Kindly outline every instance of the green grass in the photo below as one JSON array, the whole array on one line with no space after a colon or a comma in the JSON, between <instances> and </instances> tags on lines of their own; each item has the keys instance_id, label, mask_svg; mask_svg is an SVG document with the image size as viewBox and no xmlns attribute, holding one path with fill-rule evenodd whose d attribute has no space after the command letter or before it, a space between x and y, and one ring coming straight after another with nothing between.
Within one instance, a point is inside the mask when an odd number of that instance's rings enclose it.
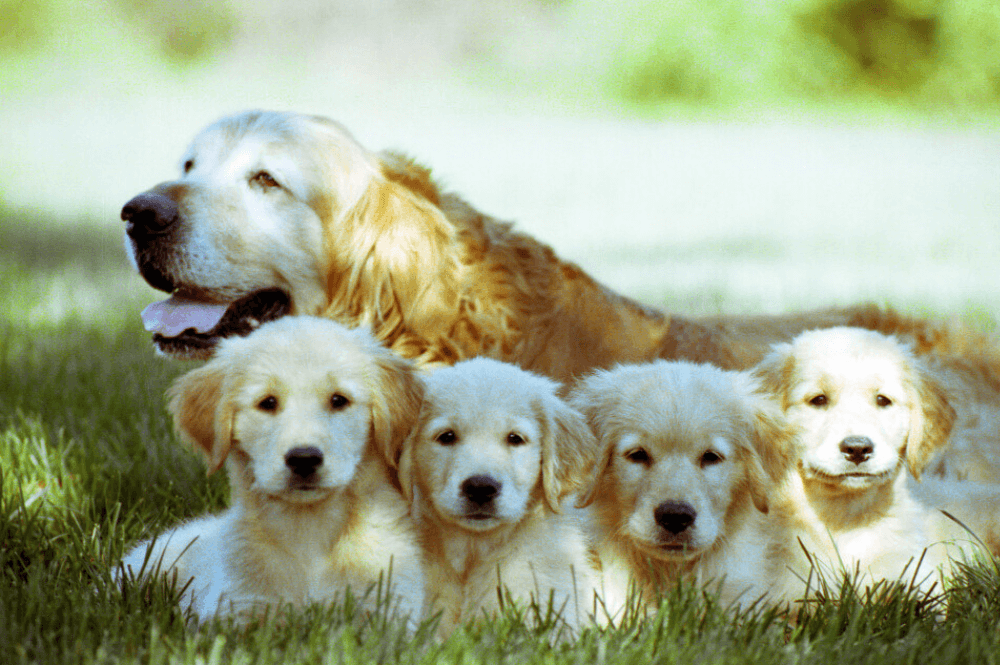
<instances>
[{"instance_id":1,"label":"green grass","mask_svg":"<svg viewBox=\"0 0 1000 665\"><path fill-rule=\"evenodd\" d=\"M177 590L166 582L127 584L123 591L111 582L110 571L128 546L188 517L224 507L228 490L222 474L206 479L201 463L174 437L164 406L163 389L188 366L155 358L136 314L150 294L123 260L118 229L84 223L53 226L33 215L9 210L0 215L0 298L5 304L0 321L0 615L0 663L396 663L847 663L991 663L1000 651L1000 576L990 563L968 564L945 596L925 597L901 587L879 587L865 595L849 584L822 590L793 623L772 610L751 610L733 617L704 591L685 584L668 591L660 613L645 622L629 621L616 629L589 629L573 639L560 641L543 616L528 608L464 627L445 642L430 638L430 625L410 635L399 624L357 614L350 605L305 608L243 628L221 620L195 628L175 605Z\"/></svg>"}]
</instances>

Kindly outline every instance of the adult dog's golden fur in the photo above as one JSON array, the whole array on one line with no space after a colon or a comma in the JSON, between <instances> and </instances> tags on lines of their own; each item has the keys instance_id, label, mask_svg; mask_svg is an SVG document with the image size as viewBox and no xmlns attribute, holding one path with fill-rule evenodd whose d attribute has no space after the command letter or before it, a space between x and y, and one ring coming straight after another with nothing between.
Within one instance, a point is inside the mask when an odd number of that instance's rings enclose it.
<instances>
[{"instance_id":1,"label":"adult dog's golden fur","mask_svg":"<svg viewBox=\"0 0 1000 665\"><path fill-rule=\"evenodd\" d=\"M551 604L570 628L580 627L593 607L594 574L581 527L572 515L563 512L564 499L580 485L595 442L582 416L556 397L557 384L548 379L490 359L478 358L433 371L426 379L426 395L419 421L400 452L400 480L405 493L411 497L427 565L428 608L431 613L442 612L441 626L445 633L461 622L498 612L507 598L526 608L535 603L545 612Z\"/></svg>"},{"instance_id":2,"label":"adult dog's golden fur","mask_svg":"<svg viewBox=\"0 0 1000 665\"><path fill-rule=\"evenodd\" d=\"M133 549L122 562L134 574L176 574L179 587L191 582L181 601L203 619L218 614L246 615L265 607L343 599L347 589L369 609L387 601L412 620L419 619L423 601L423 579L420 554L405 501L390 478L387 454L396 449L418 414L422 390L411 364L385 349L366 330L349 330L332 321L311 317L291 317L264 326L248 337L225 340L213 360L181 377L171 389L170 409L181 433L204 457L210 473L226 464L231 485L231 507L220 514L196 519ZM371 590L382 581L382 598Z\"/></svg>"},{"instance_id":3,"label":"adult dog's golden fur","mask_svg":"<svg viewBox=\"0 0 1000 665\"><path fill-rule=\"evenodd\" d=\"M860 571L866 583L881 580L915 581L927 587L940 582L935 570L949 565L950 557L973 551L969 535L935 508L947 508L975 528L985 528L984 536L995 537L999 492L972 485L934 481L927 496L921 497L921 484L915 482L946 446L956 415L932 368L899 341L875 332L850 327L805 332L790 343L779 344L755 371L759 378L779 399L797 438L798 472L790 478L786 504L777 512L824 572ZM800 561L800 574L805 580L809 563Z\"/></svg>"},{"instance_id":4,"label":"adult dog's golden fur","mask_svg":"<svg viewBox=\"0 0 1000 665\"><path fill-rule=\"evenodd\" d=\"M629 593L639 593L639 608L655 605L664 591L681 578L714 585L726 603L749 604L770 593L783 572L789 539L769 512L774 494L791 468L791 438L777 404L746 373L683 362L656 361L645 365L626 365L596 373L583 380L570 395L570 403L586 414L601 446L590 485L578 504L589 511L593 545L601 563L604 610L613 621L623 616L630 604Z\"/></svg>"},{"instance_id":5,"label":"adult dog's golden fur","mask_svg":"<svg viewBox=\"0 0 1000 665\"><path fill-rule=\"evenodd\" d=\"M132 198L123 208L129 254L146 281L174 297L147 309L145 322L162 352L181 357L208 358L219 338L248 332L262 321L290 314L322 315L349 325L367 325L393 350L425 364L450 364L467 357L488 356L568 382L593 369L660 358L710 362L724 368L750 369L775 342L787 341L805 329L853 325L906 336L920 354L935 354L957 388L969 395L958 407L968 428L976 429L979 412L1000 416L1000 357L993 339L962 327L938 325L868 305L776 316L688 318L661 313L612 292L529 236L477 211L455 194L442 191L425 168L398 154L369 152L332 120L292 113L251 111L220 119L197 135L183 158L183 175ZM976 437L967 452L968 459L993 459L993 450L984 453ZM983 466L964 465L954 473L980 474ZM986 476L1000 479L1000 465L987 467Z\"/></svg>"}]
</instances>

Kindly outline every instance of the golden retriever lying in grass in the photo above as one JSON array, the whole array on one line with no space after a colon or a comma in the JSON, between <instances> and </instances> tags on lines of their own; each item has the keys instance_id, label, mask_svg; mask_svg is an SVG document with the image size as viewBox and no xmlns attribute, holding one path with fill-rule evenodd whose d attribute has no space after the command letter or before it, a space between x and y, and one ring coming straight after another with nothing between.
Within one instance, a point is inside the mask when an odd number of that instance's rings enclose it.
<instances>
[{"instance_id":1,"label":"golden retriever lying in grass","mask_svg":"<svg viewBox=\"0 0 1000 665\"><path fill-rule=\"evenodd\" d=\"M896 339L854 327L805 332L790 343L778 345L755 371L765 387L777 395L798 439L798 473L792 475L787 504L774 511L800 539L823 573L860 572L864 583L882 580L914 582L926 589L941 582L936 570L947 567L951 558L975 551L968 534L933 506L947 508L987 538L995 538L1000 502L1000 491L975 484L936 482L921 502L921 485L909 482L908 476L917 479L948 441L955 415L945 392L925 363ZM802 560L799 572L806 579L808 564Z\"/></svg>"},{"instance_id":2,"label":"golden retriever lying in grass","mask_svg":"<svg viewBox=\"0 0 1000 665\"><path fill-rule=\"evenodd\" d=\"M939 353L978 402L1000 409L1000 361L993 341L967 330L952 330L868 306L773 317L721 317L696 320L659 313L610 291L527 235L514 231L510 224L483 215L454 194L441 191L428 170L399 155L366 151L339 125L327 119L291 113L251 111L220 119L197 135L183 158L182 176L136 196L123 207L129 255L148 284L173 296L146 309L143 318L161 352L176 356L207 358L220 338L247 333L260 323L289 313L326 316L346 324L371 326L379 339L404 356L425 363L448 363L484 354L565 381L597 368L661 358L711 362L725 368L750 369L775 342L786 341L806 329L850 324L908 336L920 353Z\"/></svg>"},{"instance_id":3,"label":"golden retriever lying in grass","mask_svg":"<svg viewBox=\"0 0 1000 665\"><path fill-rule=\"evenodd\" d=\"M774 527L777 523L768 513L775 490L791 467L791 438L778 408L748 374L684 362L659 361L598 372L582 381L571 394L570 403L586 414L602 448L591 484L581 498L580 507L589 507L593 543L602 568L602 595L606 616L615 622L636 608L641 612L657 605L662 593L680 578L717 585L722 602L749 605L768 593L783 573L788 537Z\"/></svg>"},{"instance_id":4,"label":"golden retriever lying in grass","mask_svg":"<svg viewBox=\"0 0 1000 665\"><path fill-rule=\"evenodd\" d=\"M397 447L417 416L422 390L409 362L388 351L363 330L348 330L332 321L310 317L294 317L267 324L247 338L226 339L211 362L181 377L173 387L170 408L181 432L205 458L210 473L226 463L232 491L231 507L221 514L199 518L135 547L122 562L133 575L176 574L178 589L192 580L181 601L203 619L216 614L248 615L269 605L309 603L342 599L348 590L369 609L384 608L390 595L393 610L418 620L424 596L419 549L403 497L391 483L385 455ZM378 598L372 586L391 582L391 593Z\"/></svg>"},{"instance_id":5,"label":"golden retriever lying in grass","mask_svg":"<svg viewBox=\"0 0 1000 665\"><path fill-rule=\"evenodd\" d=\"M563 499L580 485L594 440L582 417L556 397L557 385L551 380L484 357L433 371L426 379L426 395L419 421L401 451L400 478L405 494L410 496L426 559L429 613L442 612L441 629L445 634L461 622L496 613L511 599L523 609L536 604L544 617L551 608L570 628L580 627L593 606L593 572L580 524L562 511Z\"/></svg>"}]
</instances>

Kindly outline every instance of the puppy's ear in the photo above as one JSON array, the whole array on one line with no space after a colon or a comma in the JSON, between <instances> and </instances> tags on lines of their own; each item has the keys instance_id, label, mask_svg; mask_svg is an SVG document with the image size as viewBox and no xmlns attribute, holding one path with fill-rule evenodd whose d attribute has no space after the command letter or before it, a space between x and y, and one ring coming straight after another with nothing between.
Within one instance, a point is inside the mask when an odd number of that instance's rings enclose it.
<instances>
[{"instance_id":1,"label":"puppy's ear","mask_svg":"<svg viewBox=\"0 0 1000 665\"><path fill-rule=\"evenodd\" d=\"M742 373L734 377L734 392L739 395L742 403L746 409L744 420L748 435L749 447L745 460L750 488L750 495L755 506L761 513L767 513L769 508L768 498L793 468L796 460L795 436L778 403L778 397L765 391L756 376L749 373Z\"/></svg>"},{"instance_id":2,"label":"puppy's ear","mask_svg":"<svg viewBox=\"0 0 1000 665\"><path fill-rule=\"evenodd\" d=\"M209 363L182 376L175 381L168 391L169 402L168 409L173 416L175 426L184 438L204 455L210 476L221 467L229 453L232 442L232 426L234 411L233 403L224 397L224 387L226 380L225 366L218 361Z\"/></svg>"},{"instance_id":3,"label":"puppy's ear","mask_svg":"<svg viewBox=\"0 0 1000 665\"><path fill-rule=\"evenodd\" d=\"M614 441L607 430L609 425L606 417L619 407L619 393L608 371L597 371L577 383L568 396L567 400L570 405L583 415L594 438L593 447L584 466L591 468L590 478L584 482L576 504L577 508L584 508L593 502L603 479L610 467L615 450Z\"/></svg>"},{"instance_id":4,"label":"puppy's ear","mask_svg":"<svg viewBox=\"0 0 1000 665\"><path fill-rule=\"evenodd\" d=\"M412 363L380 345L373 348L374 374L372 381L372 441L390 468L398 468L405 441L416 422L419 415L424 393L424 385Z\"/></svg>"},{"instance_id":5,"label":"puppy's ear","mask_svg":"<svg viewBox=\"0 0 1000 665\"><path fill-rule=\"evenodd\" d=\"M404 441L398 463L398 477L401 493L407 502L412 502L414 498L413 486L414 482L413 453L417 432L416 427Z\"/></svg>"},{"instance_id":6,"label":"puppy's ear","mask_svg":"<svg viewBox=\"0 0 1000 665\"><path fill-rule=\"evenodd\" d=\"M913 394L911 398L913 405L906 445L905 459L909 470L917 480L939 449L947 443L956 417L956 412L950 403L944 387L934 376L930 368L917 358L911 358L911 369Z\"/></svg>"},{"instance_id":7,"label":"puppy's ear","mask_svg":"<svg viewBox=\"0 0 1000 665\"><path fill-rule=\"evenodd\" d=\"M583 416L554 395L547 395L535 404L536 417L543 424L541 447L542 454L541 481L545 501L552 511L561 512L561 500L567 495L579 489L585 478L585 473L597 453L597 442Z\"/></svg>"},{"instance_id":8,"label":"puppy's ear","mask_svg":"<svg viewBox=\"0 0 1000 665\"><path fill-rule=\"evenodd\" d=\"M361 197L342 219L334 222L328 249L333 260L328 291L330 303L329 312L337 318L372 327L378 337L383 338L403 326L425 339L436 339L450 328L458 307L458 272L459 259L455 228L435 205L407 186L378 174L373 176Z\"/></svg>"},{"instance_id":9,"label":"puppy's ear","mask_svg":"<svg viewBox=\"0 0 1000 665\"><path fill-rule=\"evenodd\" d=\"M777 397L783 410L788 406L788 392L794 380L795 364L795 358L792 345L788 343L780 343L772 346L769 352L751 372L753 376L765 392Z\"/></svg>"}]
</instances>

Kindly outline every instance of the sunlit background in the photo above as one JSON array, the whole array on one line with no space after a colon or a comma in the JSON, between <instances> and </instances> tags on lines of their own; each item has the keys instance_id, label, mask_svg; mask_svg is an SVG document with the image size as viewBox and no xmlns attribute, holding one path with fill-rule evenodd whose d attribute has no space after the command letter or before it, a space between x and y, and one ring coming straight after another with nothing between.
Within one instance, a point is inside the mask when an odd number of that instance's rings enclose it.
<instances>
[{"instance_id":1,"label":"sunlit background","mask_svg":"<svg viewBox=\"0 0 1000 665\"><path fill-rule=\"evenodd\" d=\"M311 0L220 2L197 0L0 0L0 272L6 320L38 323L71 313L93 321L109 315L101 303L124 290L147 302L156 295L127 269L120 245L119 207L132 195L177 174L179 156L196 130L223 114L250 107L298 110L337 118L371 149L394 148L410 153L482 211L515 222L611 286L660 307L691 313L769 312L870 300L992 322L1000 304L1000 56L1000 5L993 0ZM74 245L79 233L96 241Z\"/></svg>"}]
</instances>

